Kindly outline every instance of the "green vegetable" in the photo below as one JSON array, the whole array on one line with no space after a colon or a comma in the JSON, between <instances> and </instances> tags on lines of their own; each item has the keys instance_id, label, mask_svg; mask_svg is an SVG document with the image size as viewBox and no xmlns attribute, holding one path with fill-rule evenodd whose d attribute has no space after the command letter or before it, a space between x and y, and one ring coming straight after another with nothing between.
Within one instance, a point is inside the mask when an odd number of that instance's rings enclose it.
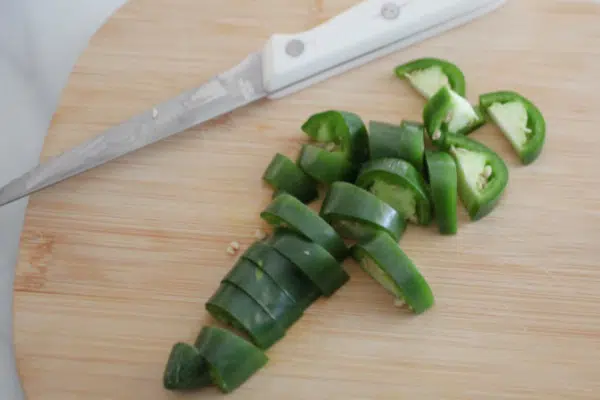
<instances>
[{"instance_id":1,"label":"green vegetable","mask_svg":"<svg viewBox=\"0 0 600 400\"><path fill-rule=\"evenodd\" d=\"M539 156L545 144L546 126L545 120L538 107L525 97L513 91L499 91L480 95L479 101L481 107L490 117L509 141L523 164L527 165L533 163Z\"/></svg>"},{"instance_id":2,"label":"green vegetable","mask_svg":"<svg viewBox=\"0 0 600 400\"><path fill-rule=\"evenodd\" d=\"M325 149L309 144L304 144L299 155L297 162L300 167L305 173L318 182L328 185L336 181L351 181L355 179L357 168L354 164L347 159L344 153L335 151L331 153Z\"/></svg>"},{"instance_id":3,"label":"green vegetable","mask_svg":"<svg viewBox=\"0 0 600 400\"><path fill-rule=\"evenodd\" d=\"M227 282L223 282L218 289L208 301L205 306L206 310L217 320L247 335L255 345L262 349L267 349L285 336L285 329L263 309L259 303L238 287Z\"/></svg>"},{"instance_id":4,"label":"green vegetable","mask_svg":"<svg viewBox=\"0 0 600 400\"><path fill-rule=\"evenodd\" d=\"M395 69L395 73L399 78L408 80L413 88L417 90L422 96L428 99L436 93L443 87L448 87L461 96L465 96L466 92L466 86L464 74L456 65L446 60L435 58L420 58L398 66Z\"/></svg>"},{"instance_id":5,"label":"green vegetable","mask_svg":"<svg viewBox=\"0 0 600 400\"><path fill-rule=\"evenodd\" d=\"M463 136L448 134L443 146L453 157L458 169L458 194L470 217L473 221L478 220L489 214L497 205L508 184L509 172L505 162L492 150L483 144Z\"/></svg>"},{"instance_id":6,"label":"green vegetable","mask_svg":"<svg viewBox=\"0 0 600 400\"><path fill-rule=\"evenodd\" d=\"M411 163L417 170L422 171L425 146L424 141L424 128L422 124L410 121L402 121L400 125L396 125L384 122L375 121L371 121L369 125L369 129L371 160L375 160L383 158L398 158L403 159Z\"/></svg>"},{"instance_id":7,"label":"green vegetable","mask_svg":"<svg viewBox=\"0 0 600 400\"><path fill-rule=\"evenodd\" d=\"M343 240L332 227L313 210L292 196L286 195L281 195L270 203L264 211L260 214L261 218L270 224L276 227L283 226L287 227L301 234L305 237L321 246L339 261L343 261L348 255L348 249Z\"/></svg>"},{"instance_id":8,"label":"green vegetable","mask_svg":"<svg viewBox=\"0 0 600 400\"><path fill-rule=\"evenodd\" d=\"M265 353L244 339L222 328L211 326L203 327L196 340L195 345L206 361L210 368L210 373L213 381L220 389L223 393L230 393L239 387L267 364L268 358Z\"/></svg>"},{"instance_id":9,"label":"green vegetable","mask_svg":"<svg viewBox=\"0 0 600 400\"><path fill-rule=\"evenodd\" d=\"M485 124L485 118L479 106L474 107L468 100L448 88L444 87L437 92L426 104L423 111L423 119L426 131L433 144L438 145L443 142L446 134L467 135Z\"/></svg>"},{"instance_id":10,"label":"green vegetable","mask_svg":"<svg viewBox=\"0 0 600 400\"><path fill-rule=\"evenodd\" d=\"M431 211L431 204L427 187L423 178L411 164L401 159L385 158L366 163L356 181L356 185L365 189L369 190L379 198L394 208L404 218L419 224L426 225L430 223L432 218Z\"/></svg>"},{"instance_id":11,"label":"green vegetable","mask_svg":"<svg viewBox=\"0 0 600 400\"><path fill-rule=\"evenodd\" d=\"M303 311L307 308L320 297L321 293L319 289L300 269L271 246L264 241L256 241L240 256L253 262L276 282L278 286L290 296L298 305Z\"/></svg>"},{"instance_id":12,"label":"green vegetable","mask_svg":"<svg viewBox=\"0 0 600 400\"><path fill-rule=\"evenodd\" d=\"M282 192L286 192L297 198L304 203L308 203L314 200L318 197L317 183L305 173L291 160L283 154L277 153L273 158L263 174L263 180L269 184L274 190L274 198Z\"/></svg>"},{"instance_id":13,"label":"green vegetable","mask_svg":"<svg viewBox=\"0 0 600 400\"><path fill-rule=\"evenodd\" d=\"M354 240L364 240L381 231L385 231L395 240L399 240L406 228L406 221L395 209L368 191L352 184L344 182L335 182L326 195L321 208L320 215L343 237Z\"/></svg>"},{"instance_id":14,"label":"green vegetable","mask_svg":"<svg viewBox=\"0 0 600 400\"><path fill-rule=\"evenodd\" d=\"M457 230L457 208L458 198L457 168L454 160L449 154L439 151L427 151L425 157L427 174L429 179L434 212L440 233L449 235L456 234Z\"/></svg>"},{"instance_id":15,"label":"green vegetable","mask_svg":"<svg viewBox=\"0 0 600 400\"><path fill-rule=\"evenodd\" d=\"M163 381L164 388L170 390L186 390L197 389L208 386L212 384L211 376L209 372L209 367L197 348L188 344L179 342L172 347L164 372Z\"/></svg>"},{"instance_id":16,"label":"green vegetable","mask_svg":"<svg viewBox=\"0 0 600 400\"><path fill-rule=\"evenodd\" d=\"M263 271L253 262L244 258L240 258L222 281L231 283L241 289L261 306L282 328L286 330L294 324L302 315L304 310L284 291L280 288L270 276Z\"/></svg>"},{"instance_id":17,"label":"green vegetable","mask_svg":"<svg viewBox=\"0 0 600 400\"><path fill-rule=\"evenodd\" d=\"M414 313L420 314L431 308L434 303L434 297L430 286L411 260L406 255L389 235L381 233L367 241L356 244L352 249L353 257L358 261L361 268L380 284L397 299L405 302Z\"/></svg>"},{"instance_id":18,"label":"green vegetable","mask_svg":"<svg viewBox=\"0 0 600 400\"><path fill-rule=\"evenodd\" d=\"M349 280L349 276L336 259L321 246L304 238L293 231L285 228L277 228L272 236L268 239L268 243L276 250L293 263L318 287L323 295L327 297L331 296Z\"/></svg>"}]
</instances>

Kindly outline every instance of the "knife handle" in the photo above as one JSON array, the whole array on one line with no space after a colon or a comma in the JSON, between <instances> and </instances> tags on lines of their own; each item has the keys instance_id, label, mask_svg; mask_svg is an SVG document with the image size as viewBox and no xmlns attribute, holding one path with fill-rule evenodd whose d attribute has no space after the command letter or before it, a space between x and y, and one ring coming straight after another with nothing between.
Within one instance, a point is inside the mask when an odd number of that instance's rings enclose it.
<instances>
[{"instance_id":1,"label":"knife handle","mask_svg":"<svg viewBox=\"0 0 600 400\"><path fill-rule=\"evenodd\" d=\"M338 73L373 59L372 54L385 55L385 49L399 42L410 41L412 36L420 40L432 35L423 34L429 30L436 34L444 30L437 27L448 25L459 25L480 15L464 18L471 13L477 14L477 10L492 5L496 7L505 0L367 0L358 4L311 30L294 34L274 34L268 41L263 50L263 75L265 88L271 97L279 97L300 89L313 83L335 74L327 72L336 69Z\"/></svg>"}]
</instances>

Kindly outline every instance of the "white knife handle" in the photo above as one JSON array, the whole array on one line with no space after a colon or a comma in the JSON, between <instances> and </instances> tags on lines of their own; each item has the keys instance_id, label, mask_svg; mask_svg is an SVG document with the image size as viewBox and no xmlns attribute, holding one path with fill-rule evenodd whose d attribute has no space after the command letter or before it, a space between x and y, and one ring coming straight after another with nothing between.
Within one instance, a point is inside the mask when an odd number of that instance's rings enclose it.
<instances>
[{"instance_id":1,"label":"white knife handle","mask_svg":"<svg viewBox=\"0 0 600 400\"><path fill-rule=\"evenodd\" d=\"M281 91L290 86L348 62L407 38L469 13L488 4L492 0L367 0L360 3L322 24L310 30L295 34L276 34L271 37L263 50L263 73L265 89L270 93Z\"/></svg>"}]
</instances>

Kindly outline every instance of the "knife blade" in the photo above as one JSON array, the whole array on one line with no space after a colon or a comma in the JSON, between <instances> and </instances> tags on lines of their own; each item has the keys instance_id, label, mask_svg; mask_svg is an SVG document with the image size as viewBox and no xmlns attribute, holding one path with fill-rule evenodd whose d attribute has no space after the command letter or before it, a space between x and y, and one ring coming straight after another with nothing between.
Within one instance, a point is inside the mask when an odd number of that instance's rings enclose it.
<instances>
[{"instance_id":1,"label":"knife blade","mask_svg":"<svg viewBox=\"0 0 600 400\"><path fill-rule=\"evenodd\" d=\"M188 90L149 109L105 131L94 138L51 158L0 188L0 207L144 147L262 99L274 100L293 93L321 81L466 23L490 12L502 5L507 0L365 0L313 29L301 33L272 35L261 50L247 56L241 63L217 75L199 87Z\"/></svg>"}]
</instances>

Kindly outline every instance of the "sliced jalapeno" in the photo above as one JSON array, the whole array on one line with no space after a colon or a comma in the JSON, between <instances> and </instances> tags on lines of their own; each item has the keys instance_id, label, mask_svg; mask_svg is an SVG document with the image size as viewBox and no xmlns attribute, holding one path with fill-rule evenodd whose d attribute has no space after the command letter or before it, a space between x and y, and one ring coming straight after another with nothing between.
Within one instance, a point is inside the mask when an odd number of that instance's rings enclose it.
<instances>
[{"instance_id":1,"label":"sliced jalapeno","mask_svg":"<svg viewBox=\"0 0 600 400\"><path fill-rule=\"evenodd\" d=\"M253 262L244 258L240 258L225 277L222 281L231 283L241 289L261 306L282 328L286 330L294 324L303 314L303 309L284 291L279 287L271 277L262 270Z\"/></svg>"},{"instance_id":2,"label":"sliced jalapeno","mask_svg":"<svg viewBox=\"0 0 600 400\"><path fill-rule=\"evenodd\" d=\"M544 117L536 105L520 94L512 91L499 91L480 95L479 99L481 108L486 112L508 140L519 157L522 163L526 165L533 163L539 156L545 143L546 125Z\"/></svg>"},{"instance_id":3,"label":"sliced jalapeno","mask_svg":"<svg viewBox=\"0 0 600 400\"><path fill-rule=\"evenodd\" d=\"M304 203L308 203L314 200L318 197L317 183L304 172L291 160L287 156L277 153L273 158L263 174L263 180L269 184L274 190L274 198L280 193L286 192L297 198Z\"/></svg>"},{"instance_id":4,"label":"sliced jalapeno","mask_svg":"<svg viewBox=\"0 0 600 400\"><path fill-rule=\"evenodd\" d=\"M172 390L186 390L197 389L211 385L212 383L209 366L201 355L199 350L195 347L186 343L178 342L172 348L163 375L163 385L165 389Z\"/></svg>"},{"instance_id":5,"label":"sliced jalapeno","mask_svg":"<svg viewBox=\"0 0 600 400\"><path fill-rule=\"evenodd\" d=\"M373 161L365 164L356 181L356 185L366 189L391 206L404 218L415 223L426 225L431 222L431 204L427 186L423 178L411 164L401 159L386 158Z\"/></svg>"},{"instance_id":6,"label":"sliced jalapeno","mask_svg":"<svg viewBox=\"0 0 600 400\"><path fill-rule=\"evenodd\" d=\"M342 236L353 240L364 240L381 231L385 231L395 240L399 240L406 228L406 221L395 209L368 191L350 183L342 182L335 182L326 195L319 214Z\"/></svg>"},{"instance_id":7,"label":"sliced jalapeno","mask_svg":"<svg viewBox=\"0 0 600 400\"><path fill-rule=\"evenodd\" d=\"M398 158L403 159L411 163L417 170L422 171L425 146L424 141L424 128L422 124L410 121L403 121L398 125L391 124L386 122L370 121L369 128L369 133L371 160L375 160L383 158Z\"/></svg>"},{"instance_id":8,"label":"sliced jalapeno","mask_svg":"<svg viewBox=\"0 0 600 400\"><path fill-rule=\"evenodd\" d=\"M434 302L434 297L430 286L409 257L403 252L395 241L388 235L380 233L368 241L357 243L352 249L353 256L358 262L362 269L378 282L397 299L404 302L415 314L421 314L433 306Z\"/></svg>"},{"instance_id":9,"label":"sliced jalapeno","mask_svg":"<svg viewBox=\"0 0 600 400\"><path fill-rule=\"evenodd\" d=\"M458 174L458 194L472 221L481 219L490 213L497 205L508 184L509 172L504 160L488 147L479 142L463 136L448 134L444 142L444 147L453 157L457 166Z\"/></svg>"},{"instance_id":10,"label":"sliced jalapeno","mask_svg":"<svg viewBox=\"0 0 600 400\"><path fill-rule=\"evenodd\" d=\"M283 290L304 310L320 297L321 293L318 287L293 263L281 254L265 241L257 241L250 246L241 256L253 262L274 280L282 290Z\"/></svg>"},{"instance_id":11,"label":"sliced jalapeno","mask_svg":"<svg viewBox=\"0 0 600 400\"><path fill-rule=\"evenodd\" d=\"M333 228L312 209L290 195L281 195L270 203L268 207L260 214L261 218L276 227L283 226L290 228L326 249L333 256L339 261L341 261L348 256L348 249L343 240Z\"/></svg>"},{"instance_id":12,"label":"sliced jalapeno","mask_svg":"<svg viewBox=\"0 0 600 400\"><path fill-rule=\"evenodd\" d=\"M219 388L224 393L230 393L239 387L267 364L268 358L266 354L251 343L233 333L221 328L213 326L204 326L195 341L195 346L202 355L209 367L212 380Z\"/></svg>"},{"instance_id":13,"label":"sliced jalapeno","mask_svg":"<svg viewBox=\"0 0 600 400\"><path fill-rule=\"evenodd\" d=\"M299 155L297 162L300 168L308 175L316 181L328 185L337 181L351 181L355 179L357 171L357 167L347 159L345 154L340 152L331 152L311 144L304 144Z\"/></svg>"},{"instance_id":14,"label":"sliced jalapeno","mask_svg":"<svg viewBox=\"0 0 600 400\"><path fill-rule=\"evenodd\" d=\"M262 349L267 349L285 336L285 329L262 308L259 303L250 297L246 292L234 285L227 282L223 282L218 289L208 301L205 305L206 310L217 320L247 335L255 345Z\"/></svg>"},{"instance_id":15,"label":"sliced jalapeno","mask_svg":"<svg viewBox=\"0 0 600 400\"><path fill-rule=\"evenodd\" d=\"M399 78L408 80L413 88L417 90L422 96L428 99L434 95L441 87L448 87L461 96L465 96L466 90L466 86L464 74L455 64L443 59L435 58L420 58L398 66L395 69L395 73Z\"/></svg>"},{"instance_id":16,"label":"sliced jalapeno","mask_svg":"<svg viewBox=\"0 0 600 400\"><path fill-rule=\"evenodd\" d=\"M431 195L435 217L440 234L456 235L457 229L457 208L458 198L457 168L454 160L449 154L439 151L426 151L425 159L426 163L426 169L429 180Z\"/></svg>"},{"instance_id":17,"label":"sliced jalapeno","mask_svg":"<svg viewBox=\"0 0 600 400\"><path fill-rule=\"evenodd\" d=\"M426 131L432 142L436 145L442 143L446 134L467 135L485 124L485 117L479 106L474 106L465 98L459 95L447 87L443 87L428 101L423 110L423 119Z\"/></svg>"},{"instance_id":18,"label":"sliced jalapeno","mask_svg":"<svg viewBox=\"0 0 600 400\"><path fill-rule=\"evenodd\" d=\"M277 228L271 237L267 240L270 245L281 254L297 266L320 290L323 295L327 297L331 296L349 280L349 276L338 261L322 247L315 243L308 240L291 230L284 228Z\"/></svg>"}]
</instances>

